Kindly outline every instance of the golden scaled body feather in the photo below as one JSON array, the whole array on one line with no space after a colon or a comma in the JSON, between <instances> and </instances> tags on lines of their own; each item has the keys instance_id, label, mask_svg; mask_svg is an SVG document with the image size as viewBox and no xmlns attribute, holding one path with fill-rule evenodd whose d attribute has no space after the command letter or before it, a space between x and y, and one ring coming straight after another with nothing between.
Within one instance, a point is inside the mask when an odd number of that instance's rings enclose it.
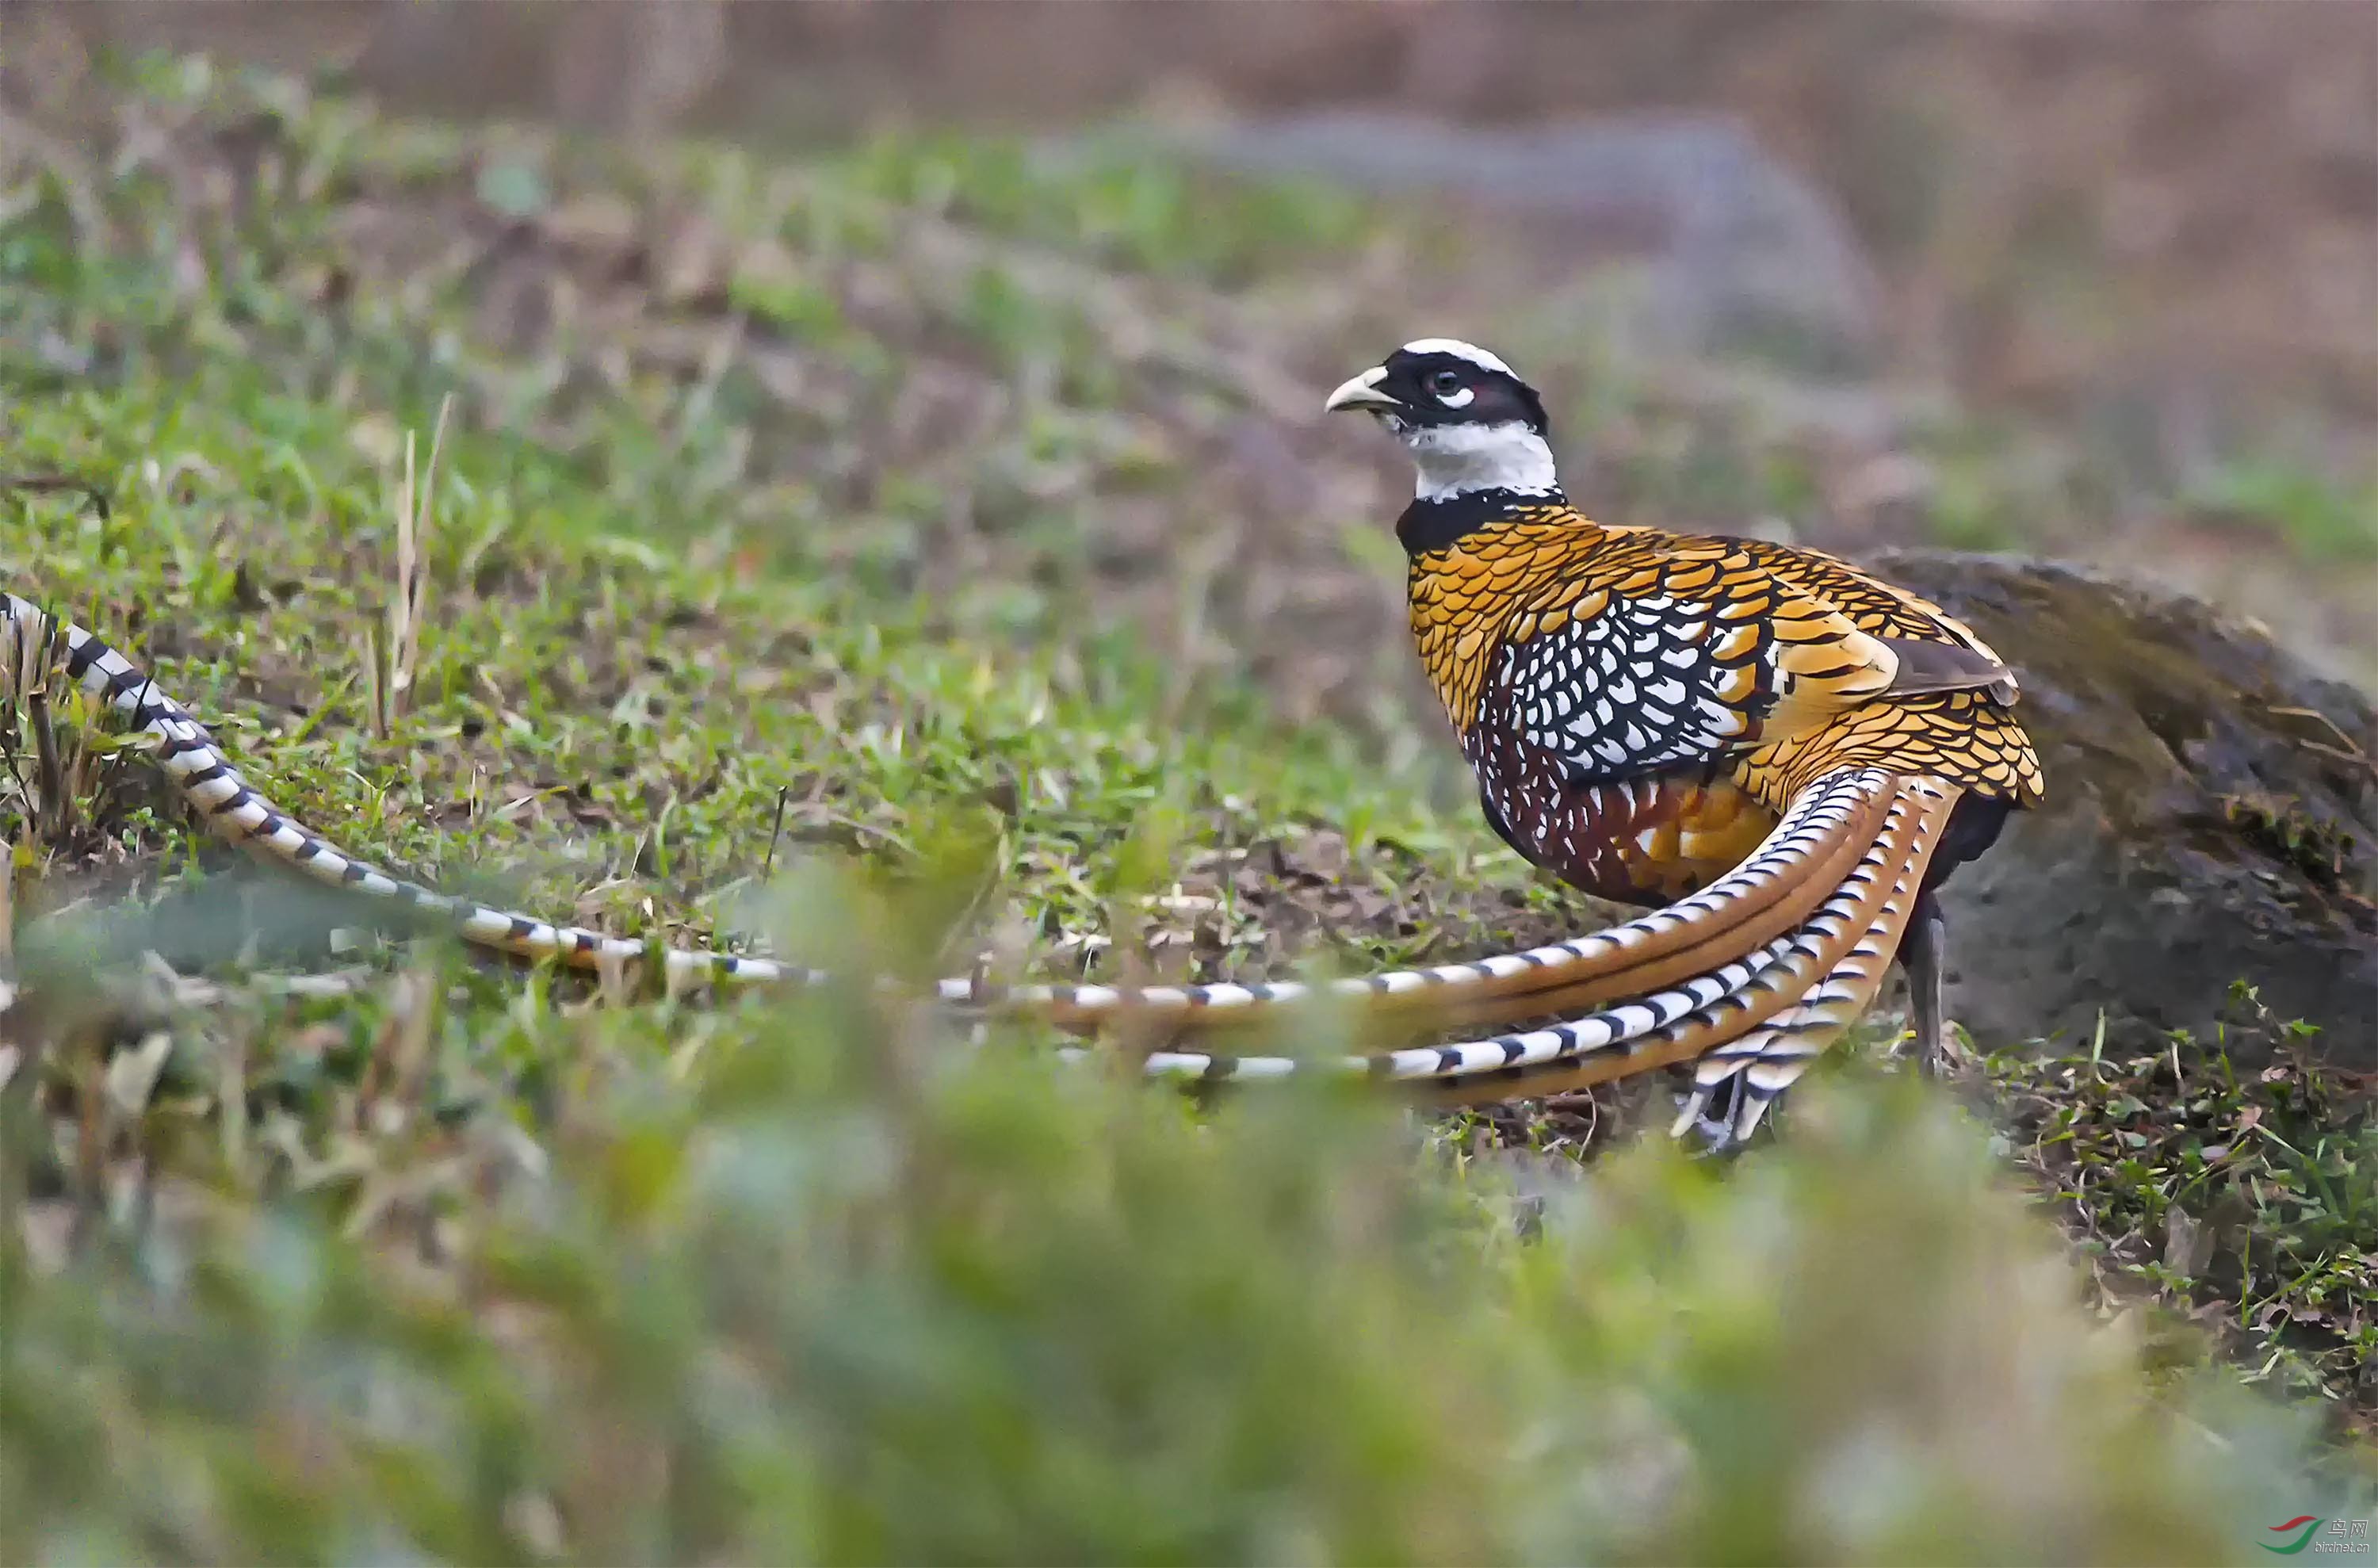
<instances>
[{"instance_id":1,"label":"golden scaled body feather","mask_svg":"<svg viewBox=\"0 0 2378 1568\"><path fill-rule=\"evenodd\" d=\"M1775 544L1601 525L1560 503L1521 507L1411 561L1410 620L1423 666L1481 778L1490 814L1516 846L1570 882L1606 896L1652 902L1700 887L1749 852L1794 794L1830 768L1866 765L1937 778L1967 792L2029 805L2041 794L2037 756L2010 712L2015 683L1993 650L1940 608L1825 554ZM1548 641L1561 644L1567 664L1532 657ZM1672 725L1672 735L1635 718L1648 711ZM1595 648L1616 650L1602 669L1590 668Z\"/></svg>"}]
</instances>

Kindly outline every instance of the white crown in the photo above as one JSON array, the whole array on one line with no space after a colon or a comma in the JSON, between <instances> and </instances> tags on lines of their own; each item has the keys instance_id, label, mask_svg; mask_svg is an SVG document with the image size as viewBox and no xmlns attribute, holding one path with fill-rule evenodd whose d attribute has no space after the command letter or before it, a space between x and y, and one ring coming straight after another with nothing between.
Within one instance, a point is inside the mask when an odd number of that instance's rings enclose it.
<instances>
[{"instance_id":1,"label":"white crown","mask_svg":"<svg viewBox=\"0 0 2378 1568\"><path fill-rule=\"evenodd\" d=\"M1507 364L1493 353L1460 340L1431 338L1413 341L1403 345L1404 352L1415 355L1443 354L1464 359L1484 369L1519 379Z\"/></svg>"}]
</instances>

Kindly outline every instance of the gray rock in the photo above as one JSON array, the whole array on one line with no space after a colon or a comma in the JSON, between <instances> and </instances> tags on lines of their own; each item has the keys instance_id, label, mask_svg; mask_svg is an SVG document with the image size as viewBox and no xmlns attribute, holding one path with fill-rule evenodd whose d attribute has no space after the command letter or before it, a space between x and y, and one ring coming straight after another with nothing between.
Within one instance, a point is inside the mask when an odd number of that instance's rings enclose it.
<instances>
[{"instance_id":1,"label":"gray rock","mask_svg":"<svg viewBox=\"0 0 2378 1568\"><path fill-rule=\"evenodd\" d=\"M2065 566L1915 549L1878 556L1879 571L1963 617L2019 669L2024 721L2041 749L2049 798L2039 811L2016 814L1994 851L1960 869L1944 892L1952 966L1951 1013L1988 1043L2048 1034L2086 1041L2105 1009L2109 1046L2150 1045L2153 1032L2181 1028L2214 1041L2232 982L2247 981L2276 1013L2321 1026L2313 1050L2340 1067L2378 1065L2378 714L2360 692L2316 676L2264 635L2195 601L2113 582Z\"/></svg>"},{"instance_id":2,"label":"gray rock","mask_svg":"<svg viewBox=\"0 0 2378 1568\"><path fill-rule=\"evenodd\" d=\"M1432 192L1529 222L1536 241L1574 257L1580 274L1598 261L1625 259L1644 269L1649 336L1663 347L1690 351L1753 346L1830 369L1868 361L1878 341L1876 277L1843 215L1824 192L1767 154L1744 127L1727 117L1642 114L1507 128L1466 127L1420 116L1347 109L1218 125L1181 134L1180 148L1221 166L1276 175L1315 176L1380 193Z\"/></svg>"}]
</instances>

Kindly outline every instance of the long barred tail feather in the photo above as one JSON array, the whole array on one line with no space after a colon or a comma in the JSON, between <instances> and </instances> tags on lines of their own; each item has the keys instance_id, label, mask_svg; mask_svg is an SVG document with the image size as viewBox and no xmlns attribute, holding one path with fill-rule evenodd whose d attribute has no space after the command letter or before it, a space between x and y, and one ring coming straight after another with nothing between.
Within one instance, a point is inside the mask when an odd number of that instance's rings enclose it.
<instances>
[{"instance_id":1,"label":"long barred tail feather","mask_svg":"<svg viewBox=\"0 0 2378 1568\"><path fill-rule=\"evenodd\" d=\"M1842 770L1818 779L1796 799L1768 839L1737 867L1694 896L1616 926L1561 943L1471 960L1322 983L1214 983L1129 989L1099 985L993 986L974 979L943 979L936 989L943 1002L1040 1018L1076 1030L1128 1014L1186 1025L1241 1019L1269 1006L1323 995L1378 1010L1425 1014L1439 1019L1528 1017L1649 990L1723 967L1800 927L1839 880L1839 873L1873 843L1895 786L1889 773L1870 767ZM674 947L553 923L441 893L353 857L275 806L238 770L203 725L127 658L84 628L59 620L67 671L86 692L156 739L161 765L202 820L222 837L298 869L320 883L362 893L448 923L469 942L516 956L588 970L659 959L672 983L811 984L823 979L820 971L760 957ZM44 626L44 613L21 597L5 595L5 616L20 632Z\"/></svg>"},{"instance_id":2,"label":"long barred tail feather","mask_svg":"<svg viewBox=\"0 0 2378 1568\"><path fill-rule=\"evenodd\" d=\"M1443 1100L1469 1103L1552 1092L1686 1060L1757 1029L1795 1005L1815 981L1837 968L1862 936L1873 931L1894 893L1914 888L1953 801L1953 793L1929 779L1899 780L1881 831L1809 920L1792 933L1687 982L1567 1022L1448 1045L1311 1058L1161 1050L1145 1057L1148 1076L1205 1081L1272 1080L1314 1071L1429 1083ZM1088 1048L1075 1047L1068 1056L1087 1058Z\"/></svg>"},{"instance_id":3,"label":"long barred tail feather","mask_svg":"<svg viewBox=\"0 0 2378 1568\"><path fill-rule=\"evenodd\" d=\"M208 826L232 842L258 850L327 885L357 891L452 923L465 940L532 960L552 959L584 969L645 959L650 949L643 940L611 937L583 927L560 926L447 895L381 870L346 853L271 804L239 771L199 722L127 658L79 626L60 621L67 672L85 692L158 740L158 759L174 785ZM722 980L738 983L814 983L817 972L766 959L716 952L663 949L670 978ZM40 627L45 618L33 604L7 594L5 613L14 628Z\"/></svg>"},{"instance_id":4,"label":"long barred tail feather","mask_svg":"<svg viewBox=\"0 0 2378 1568\"><path fill-rule=\"evenodd\" d=\"M1564 1006L1633 993L1723 961L1798 923L1822 899L1829 883L1868 846L1880 824L1892 782L1881 769L1849 769L1820 778L1796 799L1767 839L1735 869L1684 899L1595 933L1518 952L1328 982L1216 983L1133 990L1096 985L1030 985L983 989L967 981L943 980L940 994L946 1002L983 1002L1069 1027L1102 1021L1125 1012L1209 1026L1243 1018L1272 1006L1325 996L1356 1004L1370 1013L1410 1011L1445 1021L1541 1015ZM1490 999L1524 997L1531 1006L1485 1007Z\"/></svg>"},{"instance_id":5,"label":"long barred tail feather","mask_svg":"<svg viewBox=\"0 0 2378 1568\"><path fill-rule=\"evenodd\" d=\"M1735 1085L1723 1124L1710 1128L1715 1143L1738 1144L1749 1139L1767 1112L1830 1045L1858 1020L1872 1005L1905 933L1917 893L1924 862L1916 861L1904 867L1871 926L1832 970L1797 1002L1759 1027L1713 1048L1694 1063L1694 1085L1671 1131L1678 1136L1705 1122L1711 1104L1730 1081Z\"/></svg>"},{"instance_id":6,"label":"long barred tail feather","mask_svg":"<svg viewBox=\"0 0 2378 1568\"><path fill-rule=\"evenodd\" d=\"M1860 934L1872 929L1883 907L1885 887L1916 887L1952 803L1954 792L1930 778L1903 780L1916 799L1920 814L1910 835L1894 847L1879 841L1859 866L1867 884L1855 904L1828 900L1827 913L1811 923L1783 963L1771 966L1747 984L1663 1028L1628 1042L1626 1052L1518 1069L1438 1092L1438 1099L1465 1104L1566 1092L1659 1067L1688 1062L1765 1024L1795 1006L1851 951ZM1883 869L1896 863L1902 870L1885 879Z\"/></svg>"}]
</instances>

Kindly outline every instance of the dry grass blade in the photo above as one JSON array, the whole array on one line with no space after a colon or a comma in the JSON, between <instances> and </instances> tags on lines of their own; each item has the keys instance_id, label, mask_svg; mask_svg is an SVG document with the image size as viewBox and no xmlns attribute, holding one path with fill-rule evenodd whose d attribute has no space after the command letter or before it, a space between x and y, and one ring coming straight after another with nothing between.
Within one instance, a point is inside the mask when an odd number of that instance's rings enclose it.
<instances>
[{"instance_id":1,"label":"dry grass blade","mask_svg":"<svg viewBox=\"0 0 2378 1568\"><path fill-rule=\"evenodd\" d=\"M2333 746L2322 742L2306 740L2298 742L2305 749L2352 764L2378 776L2378 760L2372 759L2354 738L2326 714L2313 708L2296 706L2275 706L2270 711L2275 715L2304 718L2316 722L2336 736L2341 746Z\"/></svg>"},{"instance_id":2,"label":"dry grass blade","mask_svg":"<svg viewBox=\"0 0 2378 1568\"><path fill-rule=\"evenodd\" d=\"M361 625L359 633L365 678L366 706L375 738L386 741L390 734L392 718L388 692L389 682L378 634L373 623L366 620Z\"/></svg>"},{"instance_id":3,"label":"dry grass blade","mask_svg":"<svg viewBox=\"0 0 2378 1568\"><path fill-rule=\"evenodd\" d=\"M51 850L62 850L85 824L83 802L99 799L102 786L101 773L116 753L103 737L113 711L104 704L90 700L62 668L68 651L61 620L38 613L17 619L0 638L0 703L6 704L6 720L0 722L0 757L35 842ZM30 734L31 779L25 777L24 736ZM54 704L66 703L69 716L62 730Z\"/></svg>"},{"instance_id":4,"label":"dry grass blade","mask_svg":"<svg viewBox=\"0 0 2378 1568\"><path fill-rule=\"evenodd\" d=\"M17 718L36 665L38 636L30 621L19 621L6 635L0 635L0 762L6 763L15 792L29 823L38 809L38 795L24 775Z\"/></svg>"},{"instance_id":5,"label":"dry grass blade","mask_svg":"<svg viewBox=\"0 0 2378 1568\"><path fill-rule=\"evenodd\" d=\"M18 702L33 743L35 772L34 802L30 817L38 840L52 847L60 844L74 825L74 802L66 783L67 766L60 751L51 703L49 675L54 664L54 624L45 618L35 622L21 622L15 653Z\"/></svg>"},{"instance_id":6,"label":"dry grass blade","mask_svg":"<svg viewBox=\"0 0 2378 1568\"><path fill-rule=\"evenodd\" d=\"M444 437L453 401L450 393L441 400L426 463L416 474L414 438L408 431L404 450L404 466L396 506L396 589L389 608L388 669L376 694L375 712L380 716L383 736L389 721L403 712L416 679L426 580L422 557L431 523L436 482Z\"/></svg>"}]
</instances>

